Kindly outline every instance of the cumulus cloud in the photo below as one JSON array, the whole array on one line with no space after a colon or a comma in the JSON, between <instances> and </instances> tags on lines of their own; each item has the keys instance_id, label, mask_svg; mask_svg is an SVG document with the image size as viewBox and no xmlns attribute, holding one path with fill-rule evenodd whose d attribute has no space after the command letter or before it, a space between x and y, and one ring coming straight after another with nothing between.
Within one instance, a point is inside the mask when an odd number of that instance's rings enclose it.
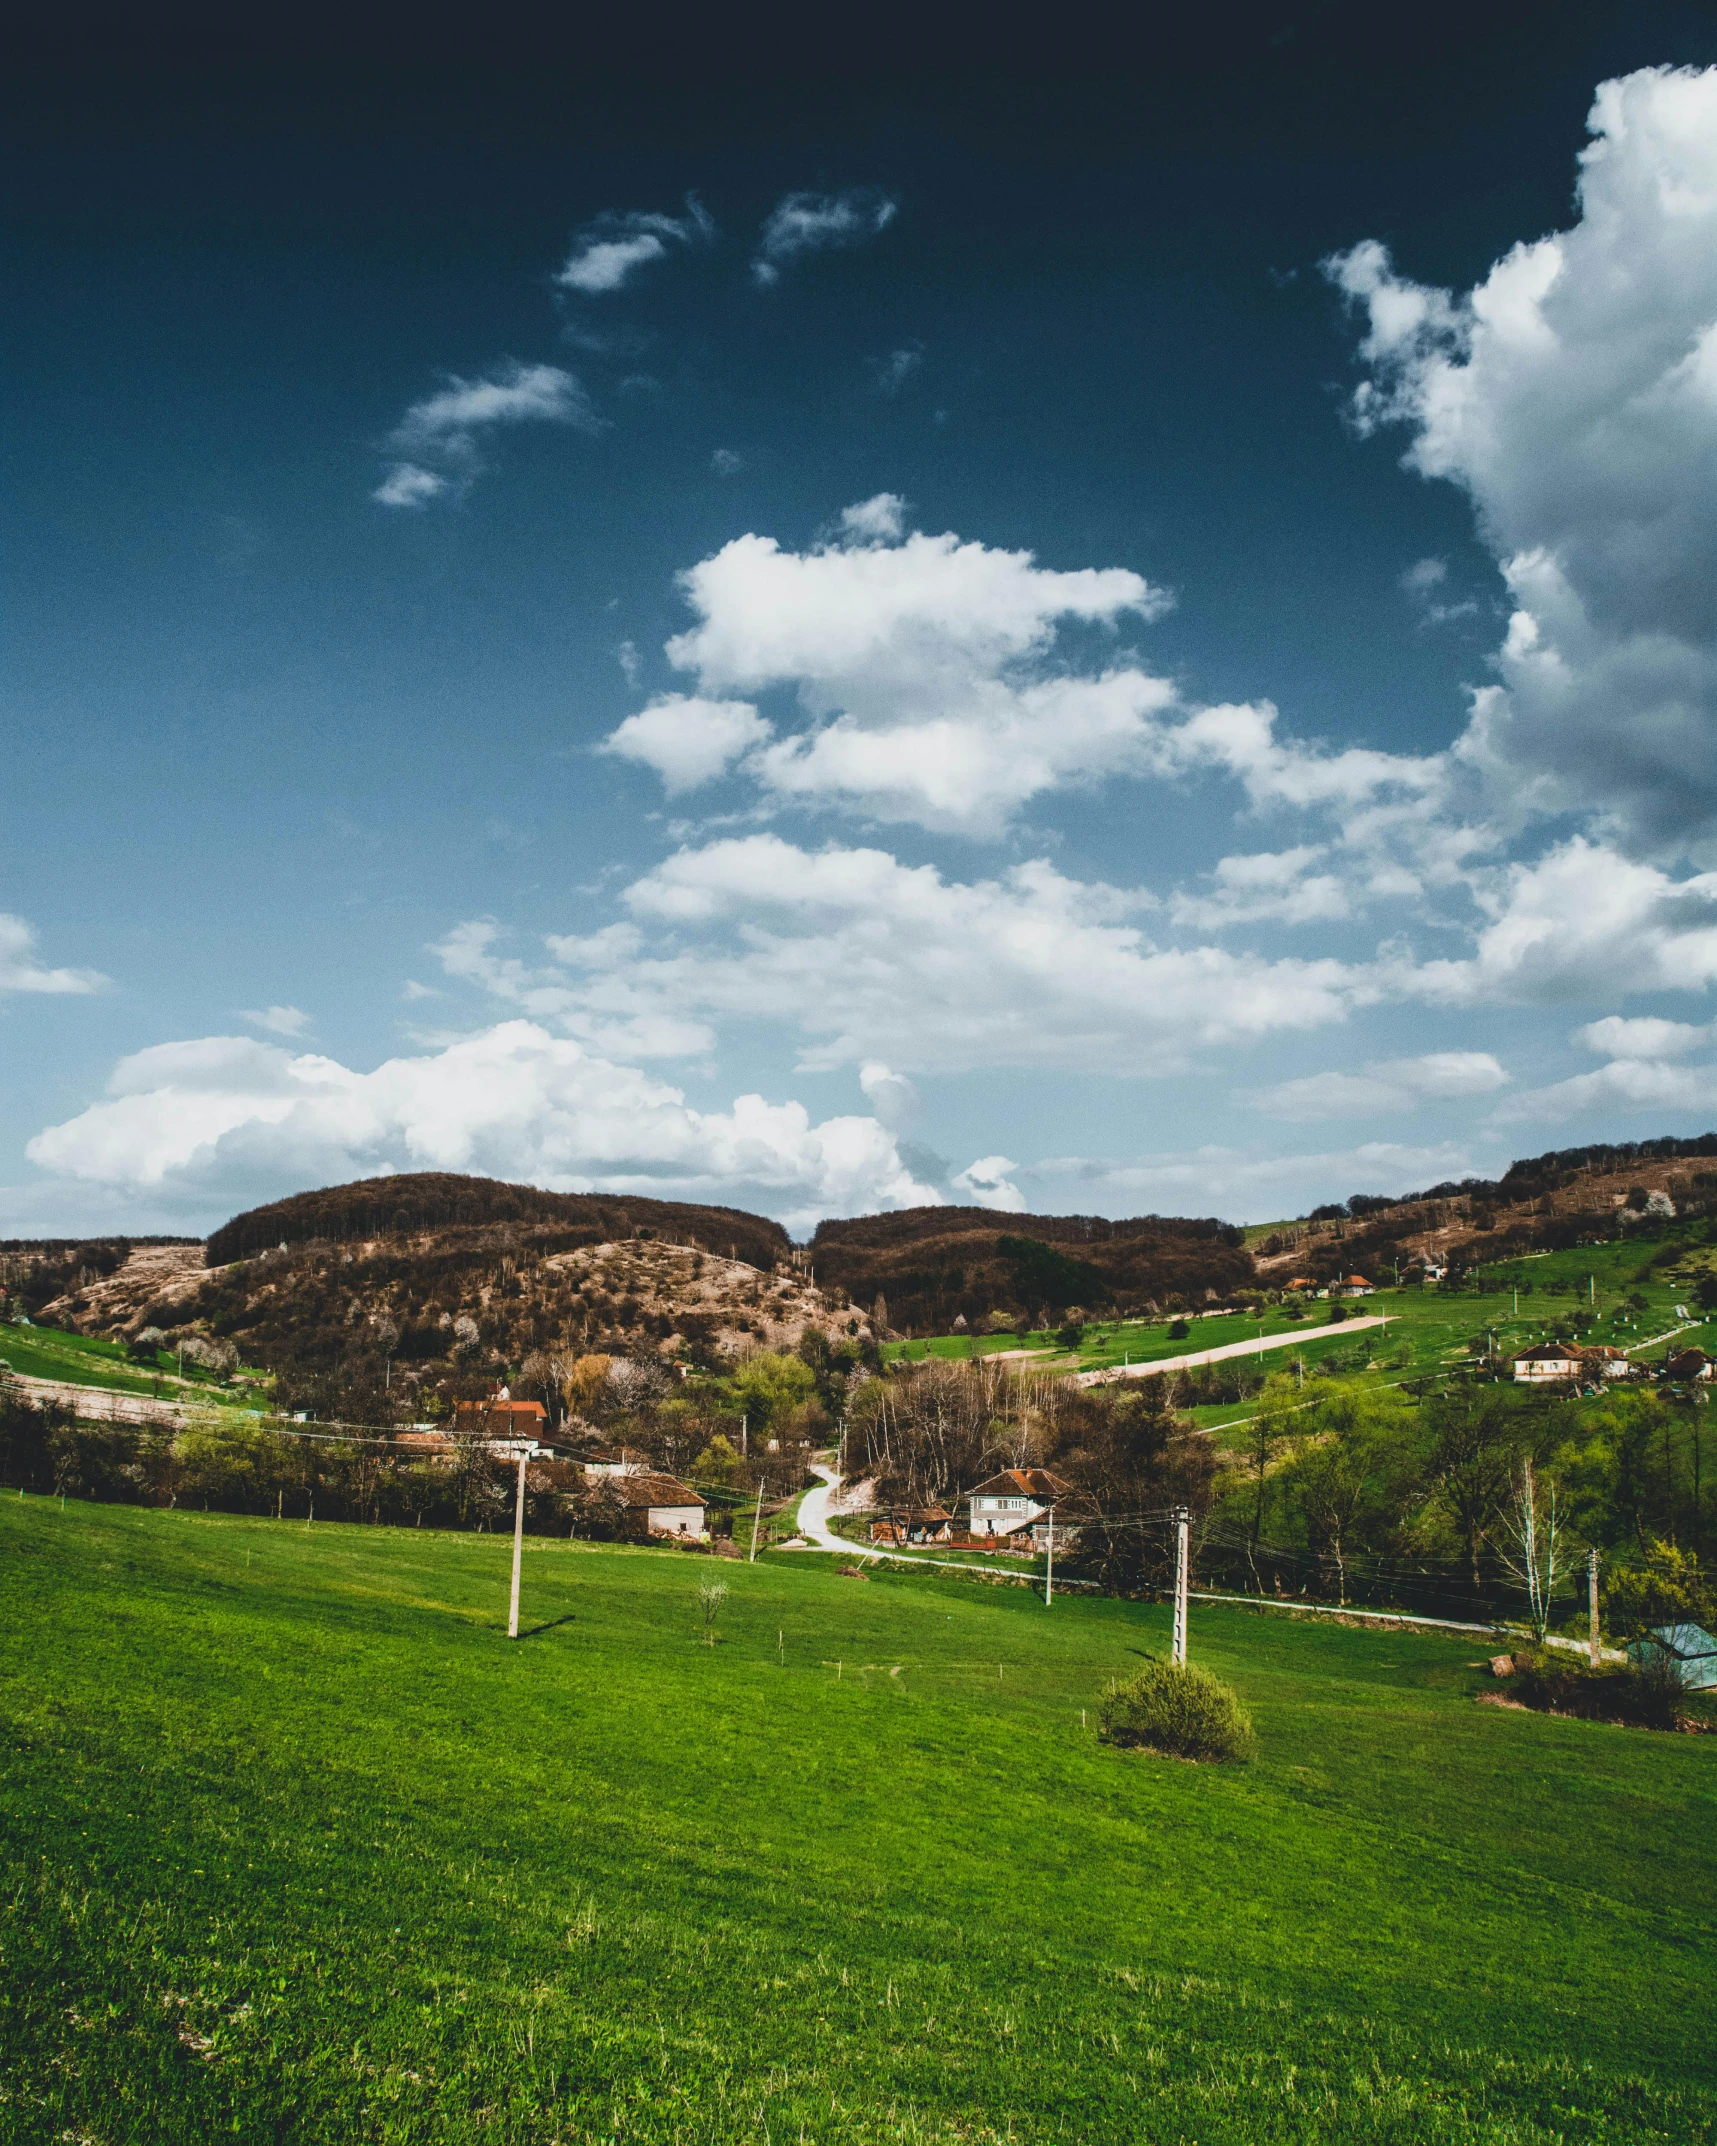
<instances>
[{"instance_id":1,"label":"cumulus cloud","mask_svg":"<svg viewBox=\"0 0 1717 2146\"><path fill-rule=\"evenodd\" d=\"M665 257L670 247L712 242L716 234L714 223L694 196L688 196L685 216L677 218L650 212L605 212L577 235L568 258L555 279L560 286L586 296L604 295L622 288L638 270Z\"/></svg>"},{"instance_id":2,"label":"cumulus cloud","mask_svg":"<svg viewBox=\"0 0 1717 2146\"><path fill-rule=\"evenodd\" d=\"M1674 880L1663 871L1582 837L1560 845L1536 862L1512 866L1474 884L1474 895L1488 916L1470 958L1429 962L1399 975L1401 991L1445 1004L1570 1003L1613 994L1703 990L1717 979L1717 872Z\"/></svg>"},{"instance_id":3,"label":"cumulus cloud","mask_svg":"<svg viewBox=\"0 0 1717 2146\"><path fill-rule=\"evenodd\" d=\"M1339 841L1367 858L1361 882L1367 894L1410 892L1453 867L1473 839L1430 809L1448 787L1447 760L1352 747L1336 751L1281 735L1270 703L1185 706L1174 684L1132 662L1080 663L1069 632L1113 634L1124 620L1152 621L1170 606L1169 594L1129 568L1046 569L1029 553L907 530L907 502L885 492L845 508L824 541L798 552L755 532L735 538L678 578L696 622L665 645L670 663L696 677L701 697L790 691L808 724L748 753L744 768L772 804L835 809L983 838L1000 834L1034 796L1119 775L1167 780L1210 770L1232 777L1255 809L1320 813L1339 822ZM1264 862L1236 858L1221 865L1214 894L1186 897L1186 920L1326 919L1347 913L1351 898L1332 869L1270 888ZM1414 869L1379 863L1405 847Z\"/></svg>"},{"instance_id":4,"label":"cumulus cloud","mask_svg":"<svg viewBox=\"0 0 1717 2146\"><path fill-rule=\"evenodd\" d=\"M275 1005L264 1009L245 1010L243 1018L257 1027L269 1033L291 1038L299 1036L310 1024L311 1017L301 1009L288 1005Z\"/></svg>"},{"instance_id":5,"label":"cumulus cloud","mask_svg":"<svg viewBox=\"0 0 1717 2146\"><path fill-rule=\"evenodd\" d=\"M972 1204L1004 1212L1025 1212L1028 1204L1025 1194L1012 1177L1020 1166L1004 1155L997 1154L977 1159L952 1178L951 1183L956 1192L967 1196Z\"/></svg>"},{"instance_id":6,"label":"cumulus cloud","mask_svg":"<svg viewBox=\"0 0 1717 2146\"><path fill-rule=\"evenodd\" d=\"M771 1212L798 1229L824 1215L936 1202L942 1193L912 1175L889 1132L872 1116L833 1117L814 1124L802 1105L745 1094L723 1112L692 1109L678 1089L524 1020L511 1020L422 1056L391 1059L368 1073L243 1037L212 1037L157 1046L119 1061L103 1100L29 1142L29 1159L54 1177L201 1213L313 1183L397 1170L444 1169L516 1178L562 1190L603 1189L732 1202Z\"/></svg>"},{"instance_id":7,"label":"cumulus cloud","mask_svg":"<svg viewBox=\"0 0 1717 2146\"><path fill-rule=\"evenodd\" d=\"M1464 295L1421 285L1398 272L1384 247L1369 240L1326 262L1326 271L1367 317L1361 354L1369 370L1351 408L1362 431L1398 423L1410 429L1409 465L1467 490L1516 608L1490 685L1477 694L1463 755L1516 804L1596 815L1634 853L1717 863L1717 180L1717 71L1654 67L1600 85L1578 181L1578 219L1570 229L1518 244Z\"/></svg>"},{"instance_id":8,"label":"cumulus cloud","mask_svg":"<svg viewBox=\"0 0 1717 2146\"><path fill-rule=\"evenodd\" d=\"M672 694L660 697L642 711L626 719L597 749L647 766L657 773L670 796L699 787L727 773L736 761L772 737L772 727L750 703Z\"/></svg>"},{"instance_id":9,"label":"cumulus cloud","mask_svg":"<svg viewBox=\"0 0 1717 2146\"><path fill-rule=\"evenodd\" d=\"M0 912L0 991L50 995L84 995L101 988L108 980L96 971L64 968L51 969L41 966L35 958L36 932L23 918Z\"/></svg>"},{"instance_id":10,"label":"cumulus cloud","mask_svg":"<svg viewBox=\"0 0 1717 2146\"><path fill-rule=\"evenodd\" d=\"M881 233L894 220L899 203L873 189L859 188L832 194L793 191L779 202L763 226L758 251L752 262L752 278L762 286L777 283L783 268L809 253L859 245Z\"/></svg>"},{"instance_id":11,"label":"cumulus cloud","mask_svg":"<svg viewBox=\"0 0 1717 2146\"><path fill-rule=\"evenodd\" d=\"M1508 1084L1510 1077L1492 1054L1478 1051L1447 1051L1400 1059L1368 1062L1357 1072L1333 1070L1290 1080L1244 1094L1239 1100L1285 1121L1307 1121L1408 1113L1428 1102L1462 1100L1490 1094Z\"/></svg>"},{"instance_id":12,"label":"cumulus cloud","mask_svg":"<svg viewBox=\"0 0 1717 2146\"><path fill-rule=\"evenodd\" d=\"M547 364L525 365L512 360L493 377L471 380L450 376L445 387L410 407L386 444L397 458L371 497L383 506L418 509L452 491L463 489L481 472L478 437L492 428L530 422L554 423L594 434L602 428L579 381L571 373Z\"/></svg>"},{"instance_id":13,"label":"cumulus cloud","mask_svg":"<svg viewBox=\"0 0 1717 2146\"><path fill-rule=\"evenodd\" d=\"M772 1026L800 1039L800 1064L816 1070L871 1061L910 1073L1014 1065L1142 1074L1184 1066L1204 1047L1333 1024L1376 995L1366 974L1334 960L1277 960L1205 946L1185 950L1154 945L1134 920L1139 898L1110 887L1069 879L1040 859L995 878L962 883L874 848L804 849L767 833L681 850L623 891L628 922L586 936L551 936L554 969L500 974L502 987L527 1011L611 1022L663 1017ZM453 952L464 973L486 980L463 943Z\"/></svg>"},{"instance_id":14,"label":"cumulus cloud","mask_svg":"<svg viewBox=\"0 0 1717 2146\"><path fill-rule=\"evenodd\" d=\"M1610 1016L1584 1026L1575 1031L1574 1042L1602 1057L1653 1060L1681 1058L1714 1040L1714 1024L1693 1025L1660 1018Z\"/></svg>"}]
</instances>

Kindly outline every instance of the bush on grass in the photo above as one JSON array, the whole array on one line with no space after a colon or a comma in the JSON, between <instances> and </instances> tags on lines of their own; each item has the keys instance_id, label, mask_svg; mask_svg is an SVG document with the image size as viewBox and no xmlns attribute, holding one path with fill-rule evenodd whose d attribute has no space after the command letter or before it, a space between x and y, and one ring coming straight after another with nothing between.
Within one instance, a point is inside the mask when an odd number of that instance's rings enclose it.
<instances>
[{"instance_id":1,"label":"bush on grass","mask_svg":"<svg viewBox=\"0 0 1717 2146\"><path fill-rule=\"evenodd\" d=\"M1554 1656L1547 1650L1527 1658L1520 1657L1513 1694L1529 1709L1660 1730L1678 1730L1689 1716L1701 1711L1683 1682L1680 1666L1667 1654L1654 1650L1636 1667L1592 1670L1565 1656Z\"/></svg>"},{"instance_id":2,"label":"bush on grass","mask_svg":"<svg viewBox=\"0 0 1717 2146\"><path fill-rule=\"evenodd\" d=\"M1253 1757L1257 1745L1251 1721L1232 1689L1205 1670L1192 1665L1154 1659L1132 1678L1111 1685L1099 1707L1099 1732L1105 1741L1127 1748L1143 1748L1194 1760L1244 1760Z\"/></svg>"}]
</instances>

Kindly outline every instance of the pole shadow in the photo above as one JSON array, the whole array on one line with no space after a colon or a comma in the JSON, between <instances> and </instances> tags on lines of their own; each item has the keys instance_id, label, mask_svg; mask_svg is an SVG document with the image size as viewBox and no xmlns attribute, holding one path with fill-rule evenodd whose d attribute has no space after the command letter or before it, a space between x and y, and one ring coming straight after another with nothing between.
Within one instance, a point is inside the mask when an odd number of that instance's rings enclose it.
<instances>
[{"instance_id":1,"label":"pole shadow","mask_svg":"<svg viewBox=\"0 0 1717 2146\"><path fill-rule=\"evenodd\" d=\"M521 1641L553 1630L574 1620L575 1613L567 1613L566 1615L520 1632L518 1636Z\"/></svg>"}]
</instances>

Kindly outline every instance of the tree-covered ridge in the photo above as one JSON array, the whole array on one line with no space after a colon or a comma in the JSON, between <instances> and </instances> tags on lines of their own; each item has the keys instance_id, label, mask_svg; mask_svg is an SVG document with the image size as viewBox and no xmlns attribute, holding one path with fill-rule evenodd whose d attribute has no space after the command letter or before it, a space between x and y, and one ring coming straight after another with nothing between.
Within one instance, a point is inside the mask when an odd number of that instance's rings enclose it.
<instances>
[{"instance_id":1,"label":"tree-covered ridge","mask_svg":"<svg viewBox=\"0 0 1717 2146\"><path fill-rule=\"evenodd\" d=\"M578 1232L569 1242L595 1242L655 1235L767 1267L787 1251L789 1240L780 1224L746 1211L622 1195L563 1193L459 1173L427 1172L387 1176L304 1192L236 1216L208 1238L208 1265L218 1266L274 1248L316 1241L346 1243L444 1230L488 1227L505 1223L557 1223Z\"/></svg>"}]
</instances>

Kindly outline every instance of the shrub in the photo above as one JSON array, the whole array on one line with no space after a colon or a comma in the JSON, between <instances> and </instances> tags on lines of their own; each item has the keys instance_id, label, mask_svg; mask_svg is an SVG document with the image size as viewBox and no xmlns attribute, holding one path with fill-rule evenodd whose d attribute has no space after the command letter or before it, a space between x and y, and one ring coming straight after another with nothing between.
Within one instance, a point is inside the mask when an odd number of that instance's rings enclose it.
<instances>
[{"instance_id":1,"label":"shrub","mask_svg":"<svg viewBox=\"0 0 1717 2146\"><path fill-rule=\"evenodd\" d=\"M1188 1338L1190 1329L1187 1321L1183 1318L1176 1318L1168 1328L1168 1339L1175 1340Z\"/></svg>"},{"instance_id":2,"label":"shrub","mask_svg":"<svg viewBox=\"0 0 1717 2146\"><path fill-rule=\"evenodd\" d=\"M1257 1746L1251 1721L1232 1689L1206 1671L1192 1665L1152 1659L1134 1678L1112 1684L1099 1705L1099 1732L1104 1740L1123 1747L1142 1747L1194 1760L1249 1760Z\"/></svg>"}]
</instances>

